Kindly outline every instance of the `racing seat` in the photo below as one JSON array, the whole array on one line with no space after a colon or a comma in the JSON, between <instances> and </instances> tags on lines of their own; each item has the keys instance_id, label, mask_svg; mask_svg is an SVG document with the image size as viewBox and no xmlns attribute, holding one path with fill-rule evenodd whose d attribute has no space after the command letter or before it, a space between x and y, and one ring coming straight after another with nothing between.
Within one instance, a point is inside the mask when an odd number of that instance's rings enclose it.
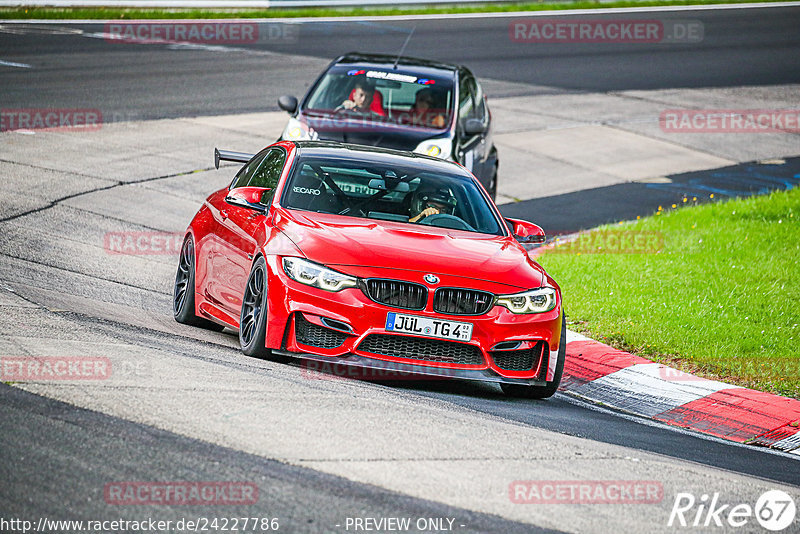
<instances>
[{"instance_id":1,"label":"racing seat","mask_svg":"<svg viewBox=\"0 0 800 534\"><path fill-rule=\"evenodd\" d=\"M319 179L313 171L304 169L294 181L292 190L290 194L290 205L295 208L326 213L335 213L339 211L338 207L338 203L333 193L329 191L328 187Z\"/></svg>"},{"instance_id":2,"label":"racing seat","mask_svg":"<svg viewBox=\"0 0 800 534\"><path fill-rule=\"evenodd\" d=\"M370 110L377 114L381 116L386 116L387 114L383 105L383 96L379 90L374 90L372 101L370 105ZM347 100L352 100L355 92L355 87L350 93Z\"/></svg>"}]
</instances>

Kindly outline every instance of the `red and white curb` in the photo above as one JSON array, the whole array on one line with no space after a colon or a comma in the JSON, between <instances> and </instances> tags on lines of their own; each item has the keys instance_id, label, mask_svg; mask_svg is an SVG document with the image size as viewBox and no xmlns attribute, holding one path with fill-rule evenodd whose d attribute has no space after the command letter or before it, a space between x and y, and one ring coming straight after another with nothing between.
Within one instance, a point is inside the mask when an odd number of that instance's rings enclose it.
<instances>
[{"instance_id":1,"label":"red and white curb","mask_svg":"<svg viewBox=\"0 0 800 534\"><path fill-rule=\"evenodd\" d=\"M698 377L620 350L568 331L565 366L560 391L634 414L732 441L768 447L800 455L800 401L784 397Z\"/></svg>"}]
</instances>

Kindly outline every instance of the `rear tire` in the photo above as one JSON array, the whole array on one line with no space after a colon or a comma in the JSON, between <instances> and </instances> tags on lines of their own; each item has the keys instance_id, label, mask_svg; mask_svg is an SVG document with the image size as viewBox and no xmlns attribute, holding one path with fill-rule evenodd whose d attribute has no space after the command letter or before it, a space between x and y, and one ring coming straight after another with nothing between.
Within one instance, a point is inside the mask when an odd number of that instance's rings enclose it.
<instances>
[{"instance_id":1,"label":"rear tire","mask_svg":"<svg viewBox=\"0 0 800 534\"><path fill-rule=\"evenodd\" d=\"M242 307L240 317L239 340L242 351L245 355L261 358L271 358L272 352L265 345L268 309L267 302L267 270L266 263L263 257L259 257L254 264L248 278L242 302Z\"/></svg>"},{"instance_id":2,"label":"rear tire","mask_svg":"<svg viewBox=\"0 0 800 534\"><path fill-rule=\"evenodd\" d=\"M506 396L532 399L545 399L554 395L559 387L562 377L565 359L566 341L566 322L564 317L562 323L561 335L558 352L558 359L554 375L553 381L544 386L532 386L501 383L501 387Z\"/></svg>"},{"instance_id":3,"label":"rear tire","mask_svg":"<svg viewBox=\"0 0 800 534\"><path fill-rule=\"evenodd\" d=\"M173 294L173 311L175 320L180 323L203 328L219 332L225 327L203 318L197 317L195 313L195 258L193 238L187 235L182 246Z\"/></svg>"}]
</instances>

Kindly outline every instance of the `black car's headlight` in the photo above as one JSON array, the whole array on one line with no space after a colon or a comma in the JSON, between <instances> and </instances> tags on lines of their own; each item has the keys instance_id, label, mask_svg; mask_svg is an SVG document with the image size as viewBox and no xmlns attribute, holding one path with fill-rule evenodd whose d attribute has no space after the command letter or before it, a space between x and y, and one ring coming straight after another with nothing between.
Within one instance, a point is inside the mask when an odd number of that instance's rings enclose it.
<instances>
[{"instance_id":1,"label":"black car's headlight","mask_svg":"<svg viewBox=\"0 0 800 534\"><path fill-rule=\"evenodd\" d=\"M283 257L283 269L288 276L297 282L325 290L334 292L357 285L357 278L343 274L318 264L301 258L291 257Z\"/></svg>"},{"instance_id":2,"label":"black car's headlight","mask_svg":"<svg viewBox=\"0 0 800 534\"><path fill-rule=\"evenodd\" d=\"M504 306L512 312L518 314L527 314L544 313L552 310L556 305L556 290L551 287L544 287L537 289L510 295L500 295L497 299L496 304Z\"/></svg>"},{"instance_id":3,"label":"black car's headlight","mask_svg":"<svg viewBox=\"0 0 800 534\"><path fill-rule=\"evenodd\" d=\"M305 124L292 116L288 122L282 134L281 138L285 140L315 140L319 135Z\"/></svg>"},{"instance_id":4,"label":"black car's headlight","mask_svg":"<svg viewBox=\"0 0 800 534\"><path fill-rule=\"evenodd\" d=\"M450 139L442 138L436 138L423 141L414 149L414 152L446 160L451 159L452 151L452 142Z\"/></svg>"}]
</instances>

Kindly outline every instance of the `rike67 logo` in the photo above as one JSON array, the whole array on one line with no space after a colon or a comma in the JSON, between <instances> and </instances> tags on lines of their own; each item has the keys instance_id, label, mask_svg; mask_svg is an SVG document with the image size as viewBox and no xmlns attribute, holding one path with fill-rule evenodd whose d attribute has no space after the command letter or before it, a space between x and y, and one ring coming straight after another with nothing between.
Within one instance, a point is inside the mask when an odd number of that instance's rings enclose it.
<instances>
[{"instance_id":1,"label":"rike67 logo","mask_svg":"<svg viewBox=\"0 0 800 534\"><path fill-rule=\"evenodd\" d=\"M797 525L795 524L796 506L793 498L782 490L770 490L763 493L756 502L754 507L747 503L731 504L721 502L719 492L712 495L704 494L698 499L693 494L682 492L677 494L666 526L673 527L719 527L727 529L752 525L753 518L763 528L769 531L778 532L794 527L786 532L798 532Z\"/></svg>"}]
</instances>

